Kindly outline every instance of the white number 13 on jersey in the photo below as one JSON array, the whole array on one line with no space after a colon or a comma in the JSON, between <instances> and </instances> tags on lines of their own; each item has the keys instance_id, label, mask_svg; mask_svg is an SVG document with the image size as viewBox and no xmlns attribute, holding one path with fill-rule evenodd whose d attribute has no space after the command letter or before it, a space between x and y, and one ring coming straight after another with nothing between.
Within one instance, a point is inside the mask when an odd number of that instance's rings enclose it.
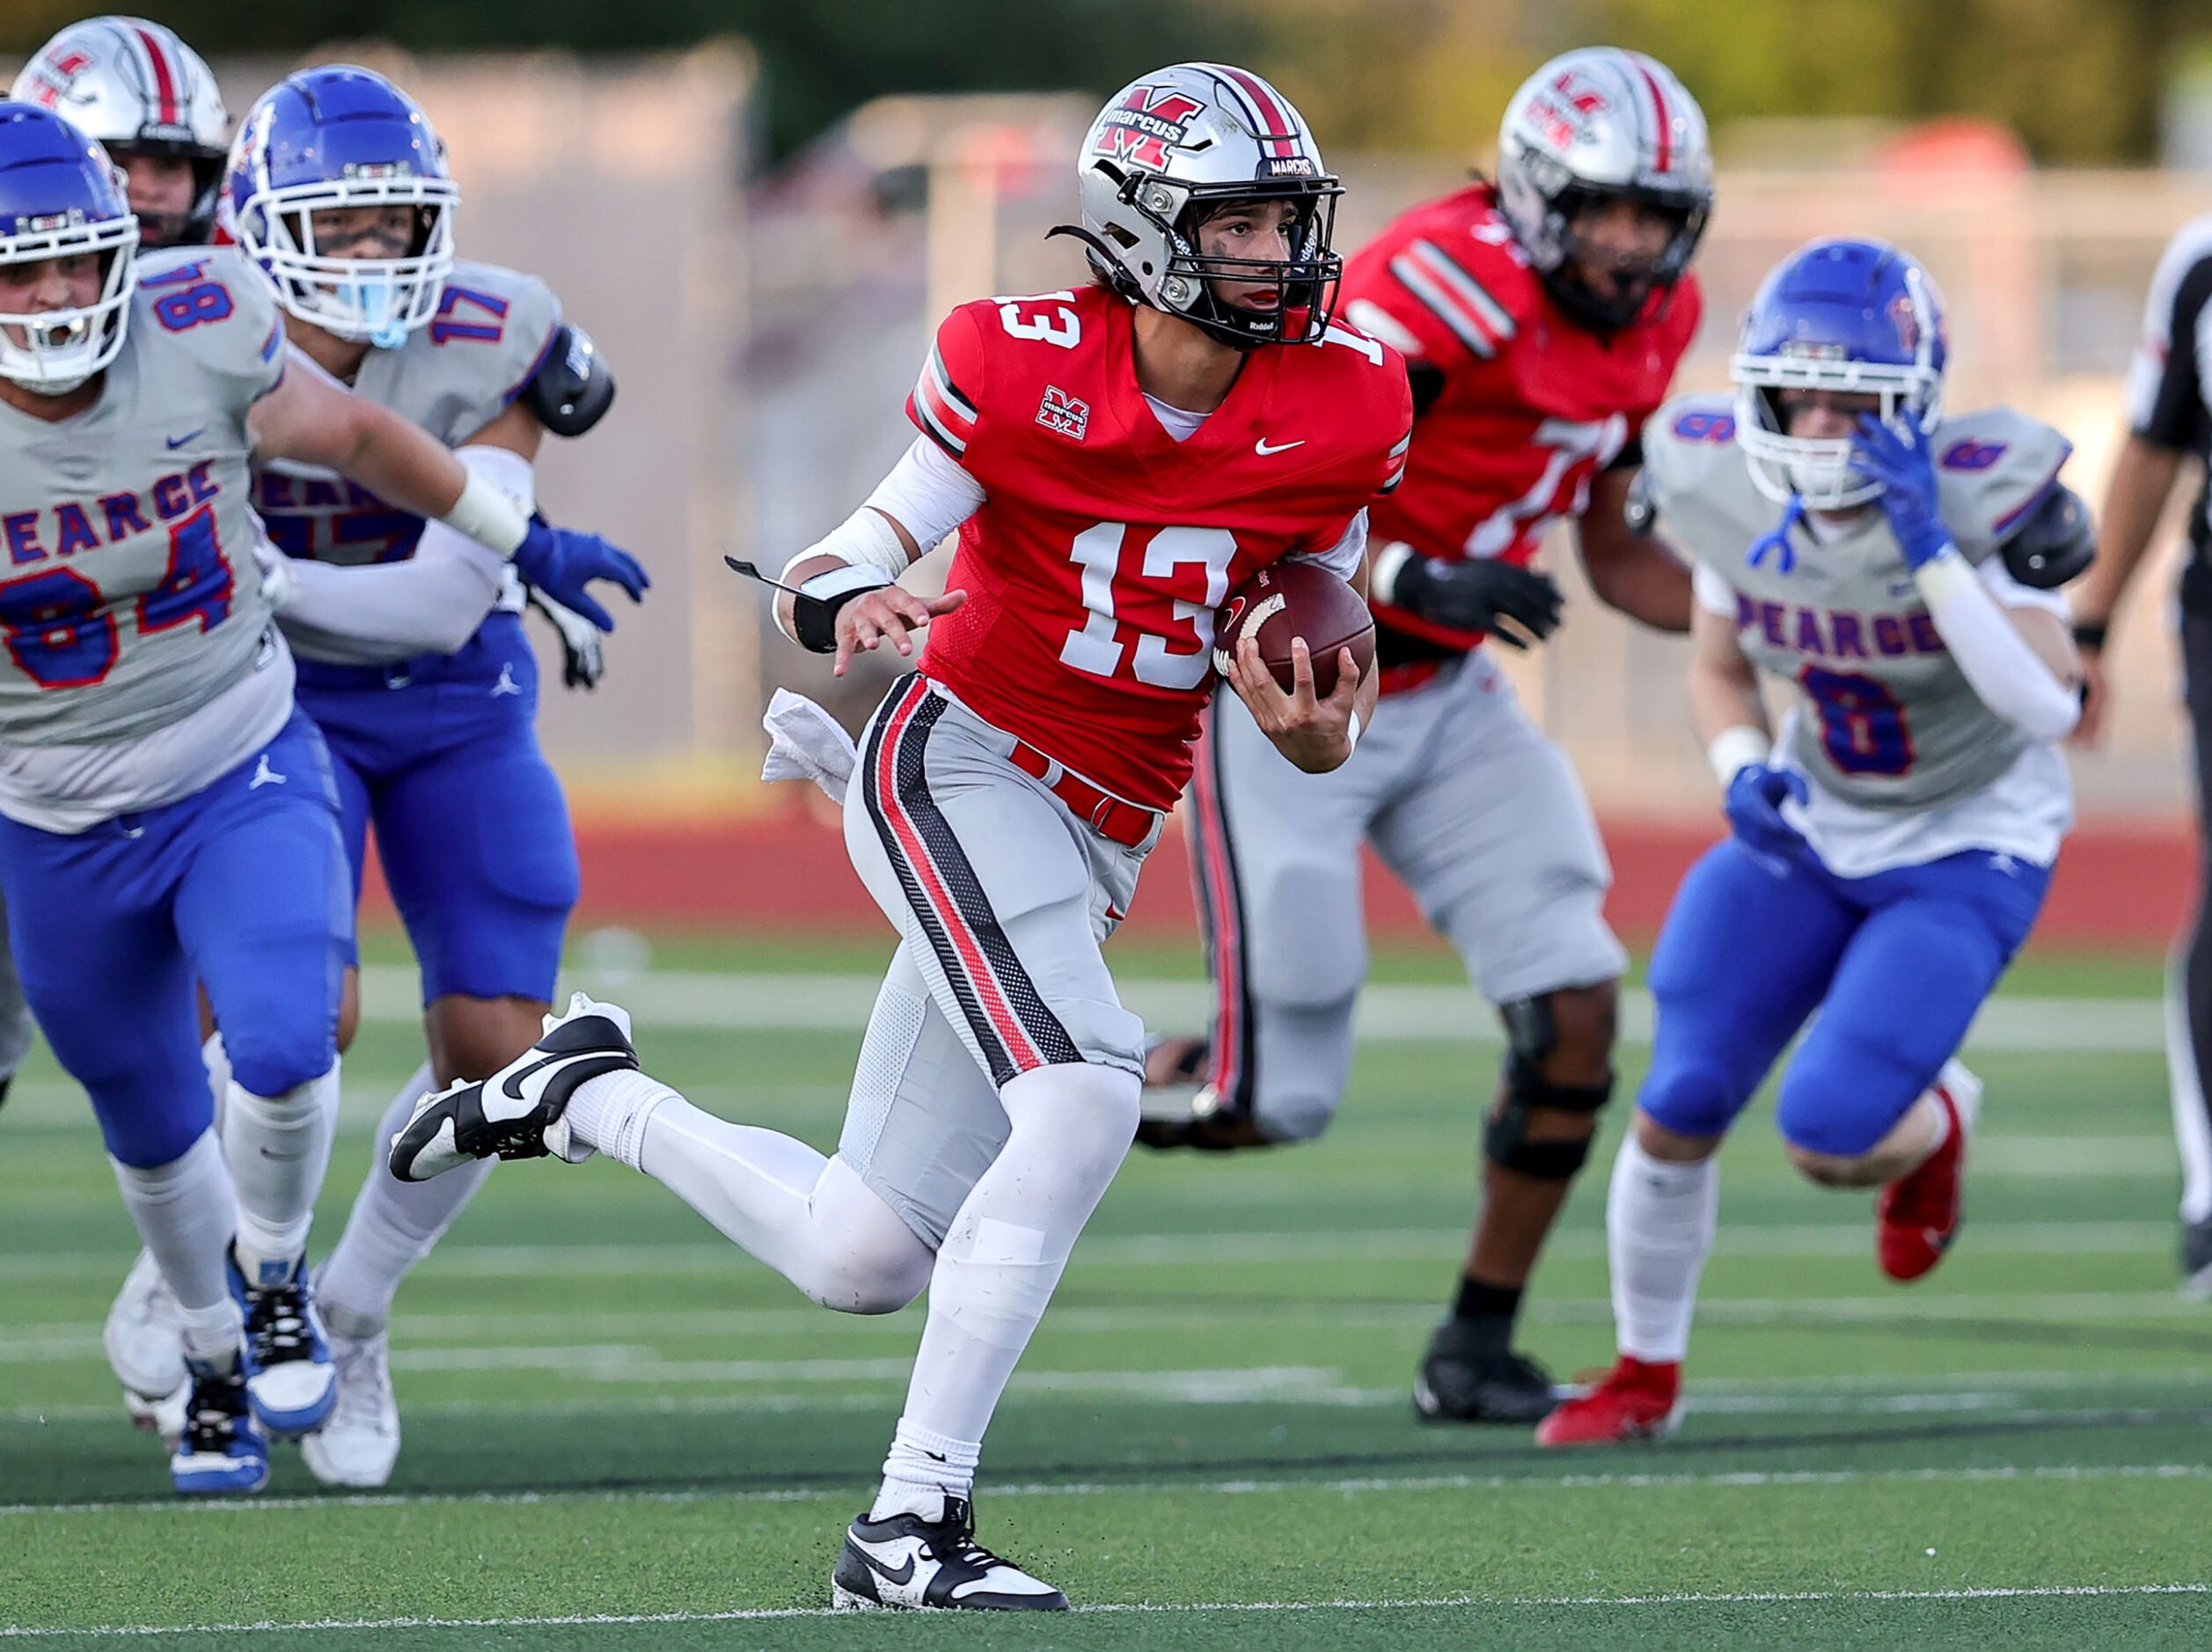
<instances>
[{"instance_id":1,"label":"white number 13 on jersey","mask_svg":"<svg viewBox=\"0 0 2212 1652\"><path fill-rule=\"evenodd\" d=\"M1155 530L1143 552L1141 574L1146 581L1166 581L1184 565L1205 569L1205 596L1202 603L1172 598L1154 587L1139 594L1148 608L1171 602L1176 629L1187 632L1190 647L1170 647L1168 638L1152 630L1139 632L1129 674L1150 686L1186 690L1197 687L1209 672L1215 636L1215 613L1227 595L1228 570L1238 546L1228 530L1168 526ZM1119 573L1127 523L1100 523L1075 536L1071 556L1080 570L1086 622L1066 636L1058 657L1068 667L1105 678L1118 676L1129 650L1116 607L1116 576Z\"/></svg>"}]
</instances>

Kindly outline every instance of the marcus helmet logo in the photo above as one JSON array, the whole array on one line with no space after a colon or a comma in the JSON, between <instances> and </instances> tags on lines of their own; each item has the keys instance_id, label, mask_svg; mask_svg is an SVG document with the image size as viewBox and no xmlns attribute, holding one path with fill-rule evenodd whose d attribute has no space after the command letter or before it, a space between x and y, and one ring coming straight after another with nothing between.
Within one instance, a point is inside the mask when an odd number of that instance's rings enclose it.
<instances>
[{"instance_id":1,"label":"marcus helmet logo","mask_svg":"<svg viewBox=\"0 0 2212 1652\"><path fill-rule=\"evenodd\" d=\"M1190 121L1206 106L1198 99L1171 89L1140 84L1132 87L1122 103L1101 116L1103 127L1094 147L1094 154L1110 158L1126 157L1132 165L1152 170L1165 168L1168 144L1181 144Z\"/></svg>"},{"instance_id":2,"label":"marcus helmet logo","mask_svg":"<svg viewBox=\"0 0 2212 1652\"><path fill-rule=\"evenodd\" d=\"M1888 305L1888 313L1896 329L1901 347L1908 353L1917 352L1920 342L1920 323L1916 309L1908 295L1900 293Z\"/></svg>"},{"instance_id":3,"label":"marcus helmet logo","mask_svg":"<svg viewBox=\"0 0 2212 1652\"><path fill-rule=\"evenodd\" d=\"M1592 87L1579 81L1572 70L1561 73L1546 92L1539 94L1528 107L1528 117L1542 128L1547 138L1557 148L1571 146L1578 134L1586 129L1589 118L1609 108L1607 98Z\"/></svg>"},{"instance_id":4,"label":"marcus helmet logo","mask_svg":"<svg viewBox=\"0 0 2212 1652\"><path fill-rule=\"evenodd\" d=\"M1087 430L1089 410L1086 402L1054 386L1048 386L1044 394L1036 417L1036 423L1080 442Z\"/></svg>"}]
</instances>

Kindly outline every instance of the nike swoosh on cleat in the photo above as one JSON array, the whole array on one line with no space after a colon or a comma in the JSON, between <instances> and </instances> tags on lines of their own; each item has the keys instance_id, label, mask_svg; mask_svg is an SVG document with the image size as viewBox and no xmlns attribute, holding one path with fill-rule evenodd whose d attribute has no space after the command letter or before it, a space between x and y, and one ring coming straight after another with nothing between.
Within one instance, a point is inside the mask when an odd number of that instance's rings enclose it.
<instances>
[{"instance_id":1,"label":"nike swoosh on cleat","mask_svg":"<svg viewBox=\"0 0 2212 1652\"><path fill-rule=\"evenodd\" d=\"M911 1583L915 1572L915 1558L910 1553L900 1568L895 1570L878 1561L864 1548L855 1545L855 1552L868 1568L885 1581L895 1586L903 1587Z\"/></svg>"},{"instance_id":2,"label":"nike swoosh on cleat","mask_svg":"<svg viewBox=\"0 0 2212 1652\"><path fill-rule=\"evenodd\" d=\"M548 1067L596 1055L612 1055L619 1053L610 1051L563 1051L544 1056L529 1066L506 1076L501 1080L501 1093L514 1100L524 1100L522 1090L518 1087L520 1081Z\"/></svg>"}]
</instances>

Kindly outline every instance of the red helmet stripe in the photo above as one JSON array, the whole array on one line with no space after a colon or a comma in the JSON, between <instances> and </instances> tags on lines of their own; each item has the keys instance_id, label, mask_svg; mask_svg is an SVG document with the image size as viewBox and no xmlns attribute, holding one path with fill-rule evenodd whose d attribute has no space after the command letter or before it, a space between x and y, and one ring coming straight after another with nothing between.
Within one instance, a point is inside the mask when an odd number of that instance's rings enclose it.
<instances>
[{"instance_id":1,"label":"red helmet stripe","mask_svg":"<svg viewBox=\"0 0 2212 1652\"><path fill-rule=\"evenodd\" d=\"M1221 71L1251 99L1270 134L1260 135L1268 144L1268 152L1271 157L1289 157L1298 153L1292 121L1263 80L1236 67L1222 64Z\"/></svg>"},{"instance_id":2,"label":"red helmet stripe","mask_svg":"<svg viewBox=\"0 0 2212 1652\"><path fill-rule=\"evenodd\" d=\"M179 120L176 79L162 48L154 34L143 27L134 29L151 64L160 106L159 113L160 124L176 126Z\"/></svg>"},{"instance_id":3,"label":"red helmet stripe","mask_svg":"<svg viewBox=\"0 0 2212 1652\"><path fill-rule=\"evenodd\" d=\"M1662 88L1648 66L1639 61L1637 66L1650 92L1657 120L1655 169L1663 173L1670 170L1671 156L1671 115Z\"/></svg>"}]
</instances>

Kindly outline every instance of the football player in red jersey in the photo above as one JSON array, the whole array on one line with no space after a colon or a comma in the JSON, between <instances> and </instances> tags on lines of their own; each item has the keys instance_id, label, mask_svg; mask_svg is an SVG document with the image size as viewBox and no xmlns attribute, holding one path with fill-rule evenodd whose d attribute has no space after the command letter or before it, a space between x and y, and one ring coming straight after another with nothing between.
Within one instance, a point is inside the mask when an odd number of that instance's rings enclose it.
<instances>
[{"instance_id":1,"label":"football player in red jersey","mask_svg":"<svg viewBox=\"0 0 2212 1652\"><path fill-rule=\"evenodd\" d=\"M838 659L930 629L921 669L895 684L854 750L808 702L783 696L770 714L778 755L842 790L853 863L902 939L864 1041L839 1154L709 1116L639 1071L622 1011L579 998L531 1054L489 1080L428 1099L392 1147L394 1173L414 1180L480 1157L604 1152L658 1179L817 1302L851 1312L890 1312L929 1288L929 1317L875 1505L851 1526L832 1576L836 1605L1060 1610L1064 1596L975 1542L970 1488L985 1428L1088 1216L1128 1150L1138 1119L1144 1029L1120 1004L1099 950L1127 909L1139 866L1189 775L1220 603L1258 567L1300 556L1355 576L1365 553L1367 505L1403 472L1413 413L1404 364L1392 349L1331 320L1340 264L1329 245L1336 184L1297 112L1256 76L1225 65L1181 64L1118 93L1089 130L1078 166L1092 287L963 304L943 321L908 408L922 435L861 511L787 566L778 621L802 644ZM1348 759L1376 690L1343 652L1333 693L1317 698L1301 645L1295 692L1285 692L1244 640L1229 682L1278 751L1315 773ZM918 553L956 527L962 535L948 593L926 601L890 582Z\"/></svg>"},{"instance_id":2,"label":"football player in red jersey","mask_svg":"<svg viewBox=\"0 0 2212 1652\"><path fill-rule=\"evenodd\" d=\"M1646 56L1597 48L1549 62L1517 92L1503 123L1497 183L1481 182L1407 211L1346 267L1345 316L1407 354L1418 423L1404 487L1373 511L1373 590L1385 712L1357 769L1316 777L1283 764L1231 701L1218 701L1194 788L1194 864L1218 1001L1210 1038L1163 1040L1151 1051L1145 1141L1161 1146L1234 1147L1309 1139L1325 1129L1341 1098L1351 1061L1352 1007L1365 971L1359 846L1364 835L1408 886L1505 1020L1509 1050L1485 1131L1484 1203L1449 1318L1432 1338L1415 1393L1430 1418L1527 1422L1550 1409L1552 1381L1511 1345L1522 1291L1610 1093L1616 982L1626 959L1600 914L1610 873L1593 819L1565 756L1535 729L1480 646L1488 635L1518 649L1548 636L1561 619L1560 592L1531 562L1549 526L1571 519L1592 587L1608 604L1662 630L1686 631L1692 605L1688 570L1669 551L1627 525L1640 426L1657 407L1698 324L1701 299L1687 270L1710 209L1711 171L1703 113L1672 73Z\"/></svg>"}]
</instances>

